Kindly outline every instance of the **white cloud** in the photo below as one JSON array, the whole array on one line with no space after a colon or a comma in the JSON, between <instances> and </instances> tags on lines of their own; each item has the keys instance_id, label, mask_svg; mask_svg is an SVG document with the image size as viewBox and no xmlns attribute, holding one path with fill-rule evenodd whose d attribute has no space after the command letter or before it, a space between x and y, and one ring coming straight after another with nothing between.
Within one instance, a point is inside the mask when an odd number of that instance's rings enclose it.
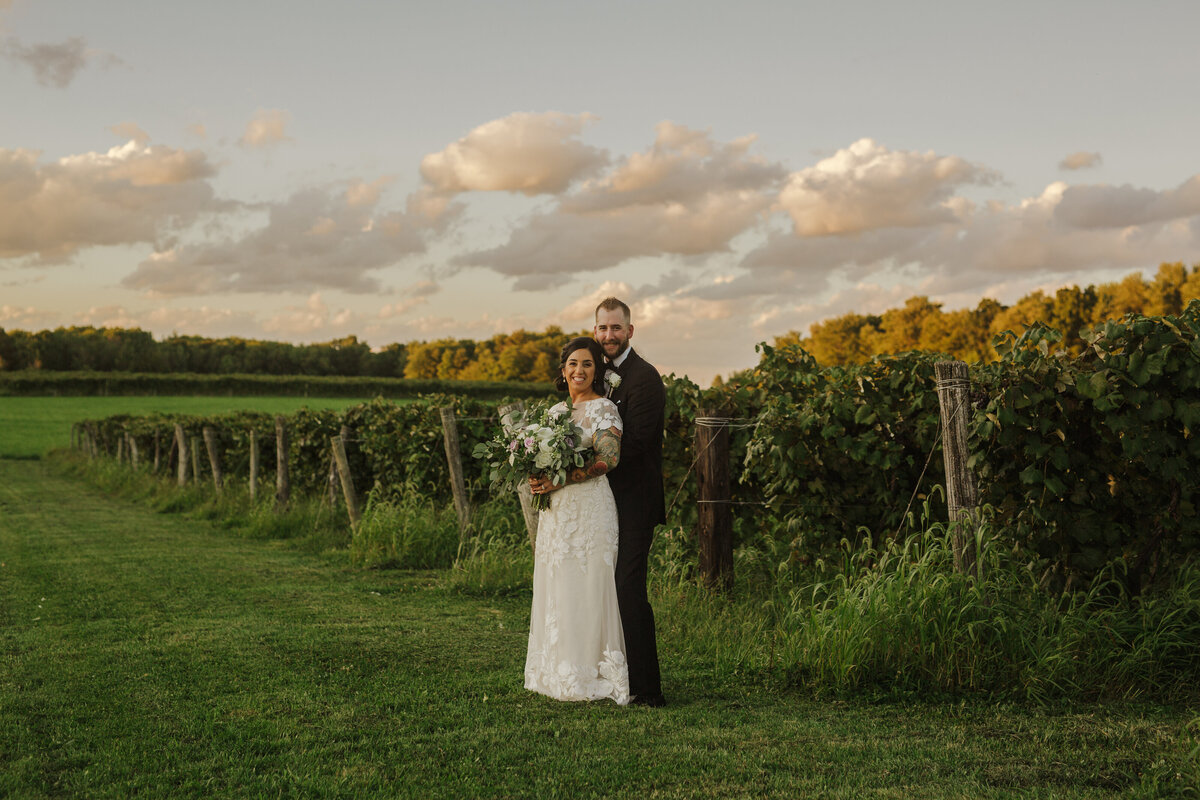
<instances>
[{"instance_id":1,"label":"white cloud","mask_svg":"<svg viewBox=\"0 0 1200 800\"><path fill-rule=\"evenodd\" d=\"M606 152L581 143L578 138L584 126L594 118L589 114L571 115L555 112L540 113L516 113L480 126L442 151L424 157L420 167L422 176L435 193L446 196L469 191L505 191L530 195L562 193L574 182L595 172L607 163Z\"/></svg>"},{"instance_id":2,"label":"white cloud","mask_svg":"<svg viewBox=\"0 0 1200 800\"><path fill-rule=\"evenodd\" d=\"M1079 151L1066 156L1058 165L1060 170L1077 170L1091 168L1099 166L1102 162L1102 157L1100 153Z\"/></svg>"},{"instance_id":3,"label":"white cloud","mask_svg":"<svg viewBox=\"0 0 1200 800\"><path fill-rule=\"evenodd\" d=\"M961 186L972 184L989 185L999 180L995 172L953 156L888 150L870 139L861 139L834 155L791 175L779 199L781 206L791 216L797 235L812 236L854 233L881 228L925 226L959 221L968 207L953 193Z\"/></svg>"},{"instance_id":4,"label":"white cloud","mask_svg":"<svg viewBox=\"0 0 1200 800\"><path fill-rule=\"evenodd\" d=\"M287 141L292 141L291 137L286 134L286 128L292 119L289 112L277 109L259 109L248 124L238 143L249 148L263 148Z\"/></svg>"},{"instance_id":5,"label":"white cloud","mask_svg":"<svg viewBox=\"0 0 1200 800\"><path fill-rule=\"evenodd\" d=\"M217 172L203 153L142 144L133 141L103 153L92 152L66 157L52 164L41 164L38 151L0 149L0 259L36 255L46 262L67 260L80 249L89 246L157 242L168 234L192 223L202 214L227 209L233 205L216 200L209 180Z\"/></svg>"}]
</instances>

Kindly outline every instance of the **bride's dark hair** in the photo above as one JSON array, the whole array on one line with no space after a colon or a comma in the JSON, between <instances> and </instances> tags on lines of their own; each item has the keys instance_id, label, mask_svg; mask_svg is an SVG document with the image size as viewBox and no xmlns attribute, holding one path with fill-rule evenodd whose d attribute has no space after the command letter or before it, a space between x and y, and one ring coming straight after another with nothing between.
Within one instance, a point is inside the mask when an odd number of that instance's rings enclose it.
<instances>
[{"instance_id":1,"label":"bride's dark hair","mask_svg":"<svg viewBox=\"0 0 1200 800\"><path fill-rule=\"evenodd\" d=\"M604 378L606 367L601 346L593 339L589 337L576 337L565 344L561 352L559 373L554 382L555 387L560 391L567 391L567 382L562 372L570 355L581 349L587 349L592 356L595 367L595 372L592 387L595 393L603 397L607 393Z\"/></svg>"}]
</instances>

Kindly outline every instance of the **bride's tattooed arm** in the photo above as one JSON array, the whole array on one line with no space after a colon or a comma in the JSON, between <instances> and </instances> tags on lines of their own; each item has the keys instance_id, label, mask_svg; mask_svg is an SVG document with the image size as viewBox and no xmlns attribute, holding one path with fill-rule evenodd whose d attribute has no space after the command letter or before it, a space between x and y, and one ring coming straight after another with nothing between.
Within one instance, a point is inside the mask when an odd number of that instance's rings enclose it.
<instances>
[{"instance_id":1,"label":"bride's tattooed arm","mask_svg":"<svg viewBox=\"0 0 1200 800\"><path fill-rule=\"evenodd\" d=\"M577 467L569 471L567 480L568 484L577 483L603 475L615 468L619 462L620 452L620 432L610 428L597 431L594 436L593 445L593 452L583 467Z\"/></svg>"}]
</instances>

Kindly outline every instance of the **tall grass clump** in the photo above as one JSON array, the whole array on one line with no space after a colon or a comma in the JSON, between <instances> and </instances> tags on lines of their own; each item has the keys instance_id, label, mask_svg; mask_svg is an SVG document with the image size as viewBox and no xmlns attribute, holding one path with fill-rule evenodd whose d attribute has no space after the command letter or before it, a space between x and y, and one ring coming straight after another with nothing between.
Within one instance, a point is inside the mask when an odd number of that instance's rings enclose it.
<instances>
[{"instance_id":1,"label":"tall grass clump","mask_svg":"<svg viewBox=\"0 0 1200 800\"><path fill-rule=\"evenodd\" d=\"M463 594L482 596L501 596L525 594L531 591L534 556L520 507L514 494L495 498L476 508L473 516L471 535L457 555L447 579L449 587Z\"/></svg>"},{"instance_id":2,"label":"tall grass clump","mask_svg":"<svg viewBox=\"0 0 1200 800\"><path fill-rule=\"evenodd\" d=\"M434 569L449 567L453 562L460 539L456 514L453 507L439 506L412 493L403 493L398 500L378 500L369 497L359 526L350 539L349 550L351 562L369 568Z\"/></svg>"},{"instance_id":3,"label":"tall grass clump","mask_svg":"<svg viewBox=\"0 0 1200 800\"><path fill-rule=\"evenodd\" d=\"M1056 596L1041 587L1030 564L1005 544L1004 534L993 529L986 515L976 539L980 570L978 577L954 571L950 527L935 523L910 536L879 544L843 542L843 566L832 577L791 589L789 608L781 622L780 655L788 682L819 691L881 690L898 693L980 693L1033 700L1178 697L1179 692L1195 694L1200 681L1200 566L1185 563L1163 588L1134 598L1126 592L1116 564L1096 576L1086 590Z\"/></svg>"}]
</instances>

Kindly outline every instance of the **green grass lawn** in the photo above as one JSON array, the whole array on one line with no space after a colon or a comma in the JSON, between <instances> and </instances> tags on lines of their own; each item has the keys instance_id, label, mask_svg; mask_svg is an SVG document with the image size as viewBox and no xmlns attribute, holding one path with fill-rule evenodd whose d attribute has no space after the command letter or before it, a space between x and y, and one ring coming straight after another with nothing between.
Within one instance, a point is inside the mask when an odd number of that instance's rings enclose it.
<instances>
[{"instance_id":1,"label":"green grass lawn","mask_svg":"<svg viewBox=\"0 0 1200 800\"><path fill-rule=\"evenodd\" d=\"M232 411L253 410L284 414L290 414L303 407L340 409L365 401L345 398L264 397L179 397L175 396L83 397L20 397L0 396L0 458L37 458L52 448L69 447L71 425L79 420L101 418L122 413L138 414L161 413L210 414Z\"/></svg>"},{"instance_id":2,"label":"green grass lawn","mask_svg":"<svg viewBox=\"0 0 1200 800\"><path fill-rule=\"evenodd\" d=\"M1191 746L1183 730L1195 711L1154 706L1085 706L1051 709L972 702L820 701L775 689L752 677L723 679L674 639L670 608L659 608L667 709L554 702L521 688L529 599L476 600L445 589L444 573L363 571L349 568L338 555L309 556L284 543L240 540L204 521L154 513L48 472L44 463L0 459L0 797L632 797L837 797L950 798L1151 796L1155 779L1168 788Z\"/></svg>"}]
</instances>

